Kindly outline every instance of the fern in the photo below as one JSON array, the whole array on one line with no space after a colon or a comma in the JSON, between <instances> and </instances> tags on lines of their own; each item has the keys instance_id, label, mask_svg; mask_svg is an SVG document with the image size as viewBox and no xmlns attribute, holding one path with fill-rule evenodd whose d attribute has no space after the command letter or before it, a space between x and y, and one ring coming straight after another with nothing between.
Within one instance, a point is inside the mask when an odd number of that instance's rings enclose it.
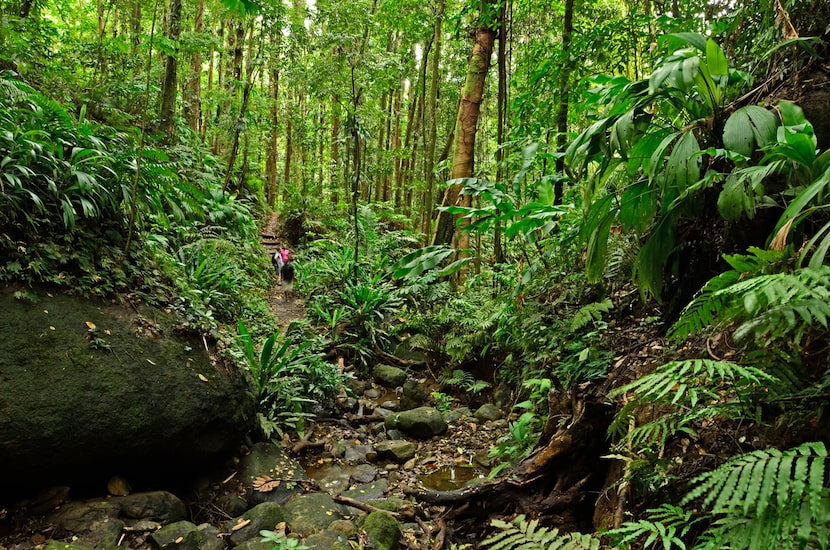
<instances>
[{"instance_id":1,"label":"fern","mask_svg":"<svg viewBox=\"0 0 830 550\"><path fill-rule=\"evenodd\" d=\"M782 256L778 253L751 248L752 256L726 256L735 269L726 272L710 280L669 331L669 337L677 341L696 334L709 327L723 327L736 322L741 323L733 333L737 339L753 338L766 344L781 338L788 338L798 345L809 331L817 327L827 329L830 316L830 267L824 265L802 268L792 272L767 273Z\"/></svg>"},{"instance_id":2,"label":"fern","mask_svg":"<svg viewBox=\"0 0 830 550\"><path fill-rule=\"evenodd\" d=\"M752 394L762 385L765 389L776 386L780 380L758 368L724 361L695 359L668 363L632 382L610 391L609 398L629 394L633 397L616 415L609 428L610 435L622 436L625 443L640 446L663 445L669 437L680 432L693 434L694 430L690 427L693 423L721 415L733 416L742 414L748 409ZM637 409L645 405L664 405L667 411L655 420L629 431L628 424Z\"/></svg>"},{"instance_id":3,"label":"fern","mask_svg":"<svg viewBox=\"0 0 830 550\"><path fill-rule=\"evenodd\" d=\"M607 298L600 302L593 302L581 307L572 318L570 327L572 332L576 331L595 321L601 321L603 313L606 313L613 308L613 303Z\"/></svg>"},{"instance_id":4,"label":"fern","mask_svg":"<svg viewBox=\"0 0 830 550\"><path fill-rule=\"evenodd\" d=\"M648 518L636 521L627 521L618 528L611 530L606 533L612 540L614 547L629 548L631 543L639 541L645 537L642 548L656 547L661 545L664 550L679 548L685 550L686 546L683 539L695 523L699 522L702 518L693 519L691 511L685 511L679 507L668 504L664 504L657 508L648 510L649 514Z\"/></svg>"},{"instance_id":5,"label":"fern","mask_svg":"<svg viewBox=\"0 0 830 550\"><path fill-rule=\"evenodd\" d=\"M827 451L822 442L809 442L784 452L776 449L760 450L734 457L715 470L696 477L691 483L692 488L683 498L681 506L702 498L701 507L710 509L713 514L721 516L705 538L703 547L753 548L785 547L784 542L795 538L800 549L814 541L821 547L827 547L826 523L830 517L828 507L827 490L824 485Z\"/></svg>"},{"instance_id":6,"label":"fern","mask_svg":"<svg viewBox=\"0 0 830 550\"><path fill-rule=\"evenodd\" d=\"M523 514L516 517L512 523L508 523L495 519L490 524L501 531L482 542L483 546L492 550L508 550L512 549L531 550L600 550L600 540L590 535L575 533L560 533L558 529L550 529L538 526L538 520L526 521L526 516Z\"/></svg>"}]
</instances>

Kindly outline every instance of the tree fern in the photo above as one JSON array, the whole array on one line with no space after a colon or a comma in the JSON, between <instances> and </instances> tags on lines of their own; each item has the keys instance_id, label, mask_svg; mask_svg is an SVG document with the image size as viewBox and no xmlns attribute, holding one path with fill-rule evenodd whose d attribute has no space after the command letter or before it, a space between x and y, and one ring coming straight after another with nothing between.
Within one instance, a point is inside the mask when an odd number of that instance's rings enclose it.
<instances>
[{"instance_id":1,"label":"tree fern","mask_svg":"<svg viewBox=\"0 0 830 550\"><path fill-rule=\"evenodd\" d=\"M811 442L783 452L776 449L760 450L734 457L715 470L697 477L691 483L692 488L682 500L681 506L701 498L701 507L720 517L703 541L702 547L706 547L753 548L786 547L785 540L796 540L798 548L804 548L812 542L823 548L827 546L827 522L830 517L826 489L824 484L827 450L822 442Z\"/></svg>"},{"instance_id":2,"label":"tree fern","mask_svg":"<svg viewBox=\"0 0 830 550\"><path fill-rule=\"evenodd\" d=\"M491 521L491 525L501 530L483 542L483 547L495 550L600 550L600 540L592 536L578 533L560 533L558 529L549 529L545 527L539 527L537 519L526 521L526 516L523 514L516 517L511 524L497 519Z\"/></svg>"}]
</instances>

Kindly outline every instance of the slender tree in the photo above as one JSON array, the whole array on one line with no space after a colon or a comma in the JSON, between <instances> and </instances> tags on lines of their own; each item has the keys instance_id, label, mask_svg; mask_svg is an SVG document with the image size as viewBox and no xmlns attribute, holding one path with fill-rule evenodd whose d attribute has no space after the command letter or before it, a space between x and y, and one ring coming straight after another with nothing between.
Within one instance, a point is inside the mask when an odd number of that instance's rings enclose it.
<instances>
[{"instance_id":1,"label":"slender tree","mask_svg":"<svg viewBox=\"0 0 830 550\"><path fill-rule=\"evenodd\" d=\"M177 81L178 43L181 27L182 0L170 0L167 36L174 46L173 50L166 55L164 79L161 102L160 118L160 127L171 140L175 129L175 111L178 86Z\"/></svg>"},{"instance_id":2,"label":"slender tree","mask_svg":"<svg viewBox=\"0 0 830 550\"><path fill-rule=\"evenodd\" d=\"M480 0L479 23L476 30L473 51L468 63L468 67L456 124L455 149L452 162L451 179L465 178L473 176L476 131L480 113L486 78L489 69L496 36L494 7L495 3L491 0ZM456 216L442 211L437 222L434 244L450 244L455 234ZM470 196L459 194L463 186L458 183L448 186L442 205L454 205L471 206ZM458 242L459 248L465 248L469 237L465 235Z\"/></svg>"}]
</instances>

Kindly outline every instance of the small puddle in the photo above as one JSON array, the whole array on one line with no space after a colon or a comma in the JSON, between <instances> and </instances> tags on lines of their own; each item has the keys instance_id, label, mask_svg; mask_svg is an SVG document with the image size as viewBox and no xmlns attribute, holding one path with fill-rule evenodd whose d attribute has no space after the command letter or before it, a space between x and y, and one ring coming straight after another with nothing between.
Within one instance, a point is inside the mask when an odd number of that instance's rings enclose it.
<instances>
[{"instance_id":1,"label":"small puddle","mask_svg":"<svg viewBox=\"0 0 830 550\"><path fill-rule=\"evenodd\" d=\"M486 477L486 474L480 470L471 466L452 465L439 468L429 473L418 476L418 479L424 488L439 491L446 491L458 489L473 479L482 479Z\"/></svg>"}]
</instances>

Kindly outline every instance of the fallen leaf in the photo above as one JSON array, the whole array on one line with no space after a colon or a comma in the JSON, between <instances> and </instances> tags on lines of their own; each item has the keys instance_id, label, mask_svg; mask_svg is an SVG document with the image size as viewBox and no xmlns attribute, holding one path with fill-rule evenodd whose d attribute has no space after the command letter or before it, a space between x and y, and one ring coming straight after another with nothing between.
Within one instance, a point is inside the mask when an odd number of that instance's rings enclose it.
<instances>
[{"instance_id":1,"label":"fallen leaf","mask_svg":"<svg viewBox=\"0 0 830 550\"><path fill-rule=\"evenodd\" d=\"M89 321L86 321L85 323L87 327L91 330L96 330L97 327L96 326L93 322Z\"/></svg>"},{"instance_id":2,"label":"fallen leaf","mask_svg":"<svg viewBox=\"0 0 830 550\"><path fill-rule=\"evenodd\" d=\"M198 376L200 380L204 382L208 382L208 379L203 374L199 373Z\"/></svg>"},{"instance_id":3,"label":"fallen leaf","mask_svg":"<svg viewBox=\"0 0 830 550\"><path fill-rule=\"evenodd\" d=\"M149 359L146 359L147 362L153 365L158 365L155 362Z\"/></svg>"},{"instance_id":4,"label":"fallen leaf","mask_svg":"<svg viewBox=\"0 0 830 550\"><path fill-rule=\"evenodd\" d=\"M261 475L253 480L252 485L255 490L262 492L268 492L273 490L280 486L281 480L276 480L267 475Z\"/></svg>"},{"instance_id":5,"label":"fallen leaf","mask_svg":"<svg viewBox=\"0 0 830 550\"><path fill-rule=\"evenodd\" d=\"M50 325L49 329L53 331L57 329L55 327Z\"/></svg>"},{"instance_id":6,"label":"fallen leaf","mask_svg":"<svg viewBox=\"0 0 830 550\"><path fill-rule=\"evenodd\" d=\"M181 543L184 539L185 538L181 536L174 540L176 541L173 541L177 544Z\"/></svg>"},{"instance_id":7,"label":"fallen leaf","mask_svg":"<svg viewBox=\"0 0 830 550\"><path fill-rule=\"evenodd\" d=\"M247 519L239 518L237 524L232 527L232 531L236 531L241 529L245 527L251 523L251 520Z\"/></svg>"}]
</instances>

